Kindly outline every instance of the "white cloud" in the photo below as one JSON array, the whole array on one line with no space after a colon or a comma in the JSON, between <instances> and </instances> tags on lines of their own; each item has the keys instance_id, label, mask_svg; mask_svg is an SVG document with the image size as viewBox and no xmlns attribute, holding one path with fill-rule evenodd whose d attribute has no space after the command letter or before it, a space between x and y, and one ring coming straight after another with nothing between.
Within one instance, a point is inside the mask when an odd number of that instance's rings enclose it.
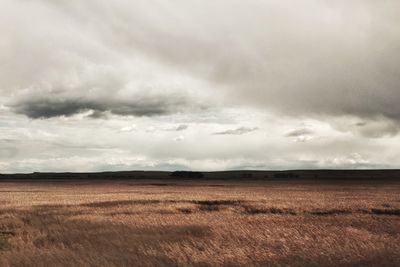
<instances>
[{"instance_id":1,"label":"white cloud","mask_svg":"<svg viewBox=\"0 0 400 267\"><path fill-rule=\"evenodd\" d=\"M133 125L126 126L121 128L120 131L121 132L131 132L137 129L137 125L135 124L131 124Z\"/></svg>"},{"instance_id":2,"label":"white cloud","mask_svg":"<svg viewBox=\"0 0 400 267\"><path fill-rule=\"evenodd\" d=\"M335 167L340 167L347 166L352 168L354 167L366 165L370 163L369 160L365 159L363 156L358 153L352 153L346 156L336 157L327 161L327 163L332 165Z\"/></svg>"},{"instance_id":3,"label":"white cloud","mask_svg":"<svg viewBox=\"0 0 400 267\"><path fill-rule=\"evenodd\" d=\"M175 141L179 142L184 140L186 138L182 135L177 136L179 137L174 138L174 142Z\"/></svg>"}]
</instances>

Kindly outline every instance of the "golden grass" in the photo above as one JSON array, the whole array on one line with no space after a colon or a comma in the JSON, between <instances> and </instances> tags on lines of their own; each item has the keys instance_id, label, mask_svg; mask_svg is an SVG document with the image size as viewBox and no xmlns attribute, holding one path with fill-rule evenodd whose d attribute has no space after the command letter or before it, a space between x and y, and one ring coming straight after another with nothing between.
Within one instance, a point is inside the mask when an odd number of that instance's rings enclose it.
<instances>
[{"instance_id":1,"label":"golden grass","mask_svg":"<svg viewBox=\"0 0 400 267\"><path fill-rule=\"evenodd\" d=\"M175 182L170 184L163 182L116 181L26 182L0 182L0 266L222 266L400 266L400 183L343 183L339 185L327 182L321 183L306 181L293 182L287 181L245 182Z\"/></svg>"}]
</instances>

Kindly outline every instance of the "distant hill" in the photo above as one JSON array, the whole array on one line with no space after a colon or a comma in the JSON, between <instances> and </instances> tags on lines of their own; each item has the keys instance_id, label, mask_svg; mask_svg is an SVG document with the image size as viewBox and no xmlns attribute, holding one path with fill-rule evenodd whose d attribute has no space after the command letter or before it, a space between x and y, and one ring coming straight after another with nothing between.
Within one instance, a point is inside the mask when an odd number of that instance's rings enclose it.
<instances>
[{"instance_id":1,"label":"distant hill","mask_svg":"<svg viewBox=\"0 0 400 267\"><path fill-rule=\"evenodd\" d=\"M344 179L349 180L353 179L372 180L400 179L400 170L298 170L276 171L262 171L240 170L238 171L199 172L183 171L170 172L164 171L128 171L106 172L82 173L65 172L61 173L39 172L24 174L0 174L0 179L4 180L11 179L55 180L64 179L77 179L81 180L92 179L111 179L115 180L120 179L188 179L221 180L263 180L286 179L304 179L333 180Z\"/></svg>"}]
</instances>

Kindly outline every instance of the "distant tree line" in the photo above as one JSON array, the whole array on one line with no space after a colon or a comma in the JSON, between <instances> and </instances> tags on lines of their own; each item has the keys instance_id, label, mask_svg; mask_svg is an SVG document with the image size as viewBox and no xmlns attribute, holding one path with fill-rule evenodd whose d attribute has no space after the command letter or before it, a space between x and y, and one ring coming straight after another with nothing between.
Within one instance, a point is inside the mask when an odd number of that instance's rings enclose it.
<instances>
[{"instance_id":1,"label":"distant tree line","mask_svg":"<svg viewBox=\"0 0 400 267\"><path fill-rule=\"evenodd\" d=\"M193 178L197 179L205 177L203 176L205 175L201 172L187 171L175 171L170 174L170 177L177 178Z\"/></svg>"},{"instance_id":2,"label":"distant tree line","mask_svg":"<svg viewBox=\"0 0 400 267\"><path fill-rule=\"evenodd\" d=\"M276 178L298 178L299 176L299 175L294 173L288 172L289 173L283 172L281 173L275 173L274 176Z\"/></svg>"}]
</instances>

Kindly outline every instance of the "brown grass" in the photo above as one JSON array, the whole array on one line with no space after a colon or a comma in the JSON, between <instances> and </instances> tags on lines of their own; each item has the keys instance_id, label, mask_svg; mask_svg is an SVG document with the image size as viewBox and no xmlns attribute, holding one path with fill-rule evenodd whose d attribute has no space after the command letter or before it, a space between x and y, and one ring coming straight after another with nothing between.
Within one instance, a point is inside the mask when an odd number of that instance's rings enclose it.
<instances>
[{"instance_id":1,"label":"brown grass","mask_svg":"<svg viewBox=\"0 0 400 267\"><path fill-rule=\"evenodd\" d=\"M344 183L338 185L331 183L277 181L250 183L224 183L198 182L181 184L176 181L172 184L157 181L149 183L131 182L31 182L0 182L0 266L215 266L400 266L400 182L360 184Z\"/></svg>"}]
</instances>

